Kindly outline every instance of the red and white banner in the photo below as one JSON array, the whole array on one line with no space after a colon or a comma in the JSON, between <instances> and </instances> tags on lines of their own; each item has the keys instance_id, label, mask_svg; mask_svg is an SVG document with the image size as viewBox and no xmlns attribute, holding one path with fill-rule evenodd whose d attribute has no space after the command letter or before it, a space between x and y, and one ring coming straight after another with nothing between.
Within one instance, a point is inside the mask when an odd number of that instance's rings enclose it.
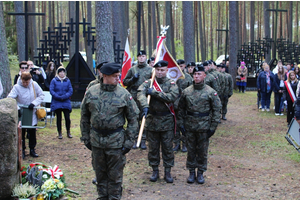
<instances>
[{"instance_id":1,"label":"red and white banner","mask_svg":"<svg viewBox=\"0 0 300 200\"><path fill-rule=\"evenodd\" d=\"M161 60L167 61L168 63L168 70L167 77L175 81L175 82L179 79L184 79L185 77L183 73L177 63L169 52L165 44L165 36L160 36L158 41L156 50L157 54L155 59L155 63Z\"/></svg>"},{"instance_id":2,"label":"red and white banner","mask_svg":"<svg viewBox=\"0 0 300 200\"><path fill-rule=\"evenodd\" d=\"M293 102L297 100L295 99L297 99L291 86L289 82L285 81L284 82L285 86L293 103L295 103Z\"/></svg>"},{"instance_id":3,"label":"red and white banner","mask_svg":"<svg viewBox=\"0 0 300 200\"><path fill-rule=\"evenodd\" d=\"M120 82L123 87L126 87L123 84L123 80L125 77L128 71L131 67L131 58L129 46L128 38L127 38L125 46L124 54L123 59L122 69L121 78Z\"/></svg>"}]
</instances>

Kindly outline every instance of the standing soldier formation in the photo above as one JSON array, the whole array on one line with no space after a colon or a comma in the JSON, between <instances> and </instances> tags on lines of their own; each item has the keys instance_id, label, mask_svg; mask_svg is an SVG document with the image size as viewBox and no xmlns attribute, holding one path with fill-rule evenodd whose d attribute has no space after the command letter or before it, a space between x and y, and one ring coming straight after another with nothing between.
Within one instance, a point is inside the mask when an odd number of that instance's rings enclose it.
<instances>
[{"instance_id":1,"label":"standing soldier formation","mask_svg":"<svg viewBox=\"0 0 300 200\"><path fill-rule=\"evenodd\" d=\"M168 61L159 61L154 65L155 71L155 76L156 80L160 87L162 91L158 91L151 86L150 88L151 80L145 81L138 89L138 101L140 102L142 109L142 114L146 119L146 123L145 127L147 131L147 137L149 149L148 156L149 164L153 170L152 176L151 176L149 181L156 182L159 177L160 151L160 147L162 148L162 152L163 164L165 172L164 178L167 183L172 183L173 179L171 175L171 169L174 165L173 140L174 136L174 117L170 111L168 104L174 103L179 94L178 88L175 82L170 79L166 77L168 70ZM147 95L151 95L151 99L150 104L147 103Z\"/></svg>"},{"instance_id":2,"label":"standing soldier formation","mask_svg":"<svg viewBox=\"0 0 300 200\"><path fill-rule=\"evenodd\" d=\"M100 70L104 77L100 79L100 84L97 84L89 88L86 92L81 105L81 118L80 125L82 137L81 138L87 148L92 150L93 162L93 166L96 174L98 195L98 199L121 199L122 193L123 170L126 162L125 154L129 152L134 142L134 137L138 128L138 117L139 111L136 104L131 95L127 90L118 85L121 66L115 63L109 63L102 66ZM126 130L122 129L127 120L127 126Z\"/></svg>"},{"instance_id":3,"label":"standing soldier formation","mask_svg":"<svg viewBox=\"0 0 300 200\"><path fill-rule=\"evenodd\" d=\"M127 89L130 93L138 106L139 110L142 111L140 103L137 100L137 91L139 86L145 81L151 78L152 72L152 67L149 67L147 63L146 64L147 59L146 52L142 50L137 54L138 64L129 69L123 81L123 83L126 87L127 85ZM142 137L141 145L141 149L146 149L146 137L145 130ZM133 148L136 149L136 143L135 141ZM140 115L140 120L141 118L141 113ZM137 139L137 134L136 137Z\"/></svg>"},{"instance_id":4,"label":"standing soldier formation","mask_svg":"<svg viewBox=\"0 0 300 200\"><path fill-rule=\"evenodd\" d=\"M178 112L178 123L182 132L185 132L188 152L186 166L189 170L190 174L187 180L188 183L194 183L196 178L197 183L203 184L205 181L203 174L207 169L207 159L209 142L209 138L215 133L220 117L220 113L221 105L220 100L216 91L204 83L206 74L203 65L197 65L194 69L193 79L194 77L194 83L183 91L179 101ZM197 178L195 174L195 168L198 168Z\"/></svg>"}]
</instances>

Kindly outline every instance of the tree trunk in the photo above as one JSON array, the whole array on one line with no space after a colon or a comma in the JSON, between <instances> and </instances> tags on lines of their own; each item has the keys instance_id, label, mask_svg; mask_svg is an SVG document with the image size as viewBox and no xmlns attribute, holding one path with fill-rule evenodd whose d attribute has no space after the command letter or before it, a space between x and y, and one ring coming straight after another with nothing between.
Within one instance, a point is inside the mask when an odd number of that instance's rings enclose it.
<instances>
[{"instance_id":1,"label":"tree trunk","mask_svg":"<svg viewBox=\"0 0 300 200\"><path fill-rule=\"evenodd\" d=\"M145 51L147 47L146 38L146 31L145 24L144 9L143 2L141 2L141 16L142 30L143 44L143 48ZM149 56L150 51L148 54Z\"/></svg>"},{"instance_id":2,"label":"tree trunk","mask_svg":"<svg viewBox=\"0 0 300 200\"><path fill-rule=\"evenodd\" d=\"M176 59L176 55L175 44L174 39L175 41L174 33L175 27L174 23L175 24L173 19L172 8L172 4L171 7L171 13L170 11L171 15L171 23L172 27L171 32L171 40L172 52L171 52L174 59Z\"/></svg>"},{"instance_id":3,"label":"tree trunk","mask_svg":"<svg viewBox=\"0 0 300 200\"><path fill-rule=\"evenodd\" d=\"M93 60L92 47L92 43L90 43L90 45L85 45L87 46L86 51L87 59L87 63L89 67L91 70L92 72L93 70ZM87 1L87 22L88 22L92 23L88 26L91 27L93 26L92 21L92 12L91 1ZM86 44L88 43L87 40L87 36L85 38L86 40Z\"/></svg>"},{"instance_id":4,"label":"tree trunk","mask_svg":"<svg viewBox=\"0 0 300 200\"><path fill-rule=\"evenodd\" d=\"M239 26L238 24L239 33L240 37L239 35L239 41L240 39L239 44L242 45L243 43L243 30L242 26L243 22L242 24L243 18L243 11L242 13L243 6L243 2L240 2L239 5Z\"/></svg>"},{"instance_id":5,"label":"tree trunk","mask_svg":"<svg viewBox=\"0 0 300 200\"><path fill-rule=\"evenodd\" d=\"M157 33L156 21L155 10L155 3L156 5L155 1L152 1L151 4L151 9L152 25L152 34L153 40L152 38L153 44L153 45L152 49L154 50L156 49L157 37L158 36Z\"/></svg>"},{"instance_id":6,"label":"tree trunk","mask_svg":"<svg viewBox=\"0 0 300 200\"><path fill-rule=\"evenodd\" d=\"M282 29L282 20L283 22L282 17L282 12L279 12L279 17L280 15L279 19L280 17L279 21L280 19L279 27L279 31L278 30L277 33L279 32L279 35L278 37L276 36L278 38L279 38L283 36ZM279 8L283 7L282 6L281 0L279 3Z\"/></svg>"},{"instance_id":7,"label":"tree trunk","mask_svg":"<svg viewBox=\"0 0 300 200\"><path fill-rule=\"evenodd\" d=\"M113 62L114 62L114 57L113 40L113 36L112 31L113 33L112 22L112 2L106 1L96 1L96 11L95 9L96 24L97 56L97 63L100 63L104 61Z\"/></svg>"},{"instance_id":8,"label":"tree trunk","mask_svg":"<svg viewBox=\"0 0 300 200\"><path fill-rule=\"evenodd\" d=\"M24 15L16 15L16 28L17 36L18 50L19 62L24 61L25 59L25 19ZM20 12L24 12L23 6L23 2L21 1L16 1L14 2L15 12L20 13ZM5 40L6 42L6 39Z\"/></svg>"},{"instance_id":9,"label":"tree trunk","mask_svg":"<svg viewBox=\"0 0 300 200\"><path fill-rule=\"evenodd\" d=\"M204 36L203 32L204 34L202 23L202 14L201 5L200 1L198 1L198 5L199 9L198 8L199 15L198 13L199 19L199 28L200 42L201 58L202 62L203 62L206 60L205 51L204 45L205 47L204 40L205 39Z\"/></svg>"},{"instance_id":10,"label":"tree trunk","mask_svg":"<svg viewBox=\"0 0 300 200\"><path fill-rule=\"evenodd\" d=\"M257 2L258 4L258 10L257 8L258 12L258 20L256 21L258 21L257 36L256 38L261 38L261 18L260 3L262 2Z\"/></svg>"},{"instance_id":11,"label":"tree trunk","mask_svg":"<svg viewBox=\"0 0 300 200\"><path fill-rule=\"evenodd\" d=\"M294 35L295 37L294 42L297 43L299 42L298 35L299 26L298 21L299 21L298 16L298 1L296 1L296 5L295 20L295 24L296 30Z\"/></svg>"},{"instance_id":12,"label":"tree trunk","mask_svg":"<svg viewBox=\"0 0 300 200\"><path fill-rule=\"evenodd\" d=\"M210 46L211 54L210 56L213 61L213 31L212 33L213 27L213 22L212 24L213 19L212 16L213 14L212 9L213 11L212 6L212 1L210 1Z\"/></svg>"},{"instance_id":13,"label":"tree trunk","mask_svg":"<svg viewBox=\"0 0 300 200\"><path fill-rule=\"evenodd\" d=\"M269 9L269 3L268 1L264 1L263 3L264 13L263 11L264 15L264 37L271 37L270 30L270 12L265 10ZM271 49L265 56L265 61L268 62L271 60Z\"/></svg>"},{"instance_id":14,"label":"tree trunk","mask_svg":"<svg viewBox=\"0 0 300 200\"><path fill-rule=\"evenodd\" d=\"M37 37L29 37L30 44L29 47L31 51L30 52L30 58L28 59L32 60L35 64L34 60L34 57L38 55L36 54L37 50ZM30 16L29 19L29 25L30 23L29 30L29 36L36 36L37 34L36 29L37 31L36 24L36 16ZM28 9L29 7L29 12L35 12L35 1L30 1L29 4Z\"/></svg>"},{"instance_id":15,"label":"tree trunk","mask_svg":"<svg viewBox=\"0 0 300 200\"><path fill-rule=\"evenodd\" d=\"M171 20L171 15L172 11L171 6L171 1L165 1L165 14L166 24L164 25L169 26L169 27L167 31L166 38L166 45L170 53L171 51L172 53L171 39L172 41L171 33L173 28Z\"/></svg>"},{"instance_id":16,"label":"tree trunk","mask_svg":"<svg viewBox=\"0 0 300 200\"><path fill-rule=\"evenodd\" d=\"M246 22L246 0L244 3L244 7L243 8L244 12L242 13L244 13L243 18L243 41L244 43L248 43L247 35Z\"/></svg>"},{"instance_id":17,"label":"tree trunk","mask_svg":"<svg viewBox=\"0 0 300 200\"><path fill-rule=\"evenodd\" d=\"M207 42L206 36L205 29L206 31L205 20L205 12L204 7L204 3L202 0L202 7L203 21L203 30L202 28L203 32L203 37L204 41L203 39L204 51L204 56L206 60L207 50L207 44L206 40Z\"/></svg>"},{"instance_id":18,"label":"tree trunk","mask_svg":"<svg viewBox=\"0 0 300 200\"><path fill-rule=\"evenodd\" d=\"M3 93L1 97L6 97L9 93L12 87L12 85L9 63L7 47L6 40L6 35L4 22L3 9L3 4L4 3L0 2L0 75L1 81L3 88ZM20 3L15 2L15 4L17 3L18 7L20 7ZM20 8L16 8L19 9L21 9ZM23 3L22 1L21 4Z\"/></svg>"},{"instance_id":19,"label":"tree trunk","mask_svg":"<svg viewBox=\"0 0 300 200\"><path fill-rule=\"evenodd\" d=\"M75 1L69 1L69 11L70 9L69 16L69 21L70 23L72 18L74 23L76 19L76 11L75 13L76 8ZM71 41L69 47L69 55L70 61L73 56L74 56L75 52L75 35L74 33L72 38L71 36ZM73 25L73 30L75 30L75 25Z\"/></svg>"},{"instance_id":20,"label":"tree trunk","mask_svg":"<svg viewBox=\"0 0 300 200\"><path fill-rule=\"evenodd\" d=\"M184 60L187 62L195 62L195 41L194 32L193 7L193 3L190 1L183 1L182 4L182 11L183 25L184 49Z\"/></svg>"},{"instance_id":21,"label":"tree trunk","mask_svg":"<svg viewBox=\"0 0 300 200\"><path fill-rule=\"evenodd\" d=\"M229 52L230 62L229 72L231 75L235 86L235 79L237 72L236 73L237 67L236 69L237 61L237 57L236 32L237 27L236 26L236 21L237 19L235 14L236 12L236 1L230 1L229 4L229 26L230 44L230 48Z\"/></svg>"},{"instance_id":22,"label":"tree trunk","mask_svg":"<svg viewBox=\"0 0 300 200\"><path fill-rule=\"evenodd\" d=\"M152 41L152 27L151 12L152 14L151 9L151 3L152 2L148 1L148 9L146 13L147 13L148 23L148 37L147 35L148 41L148 58L150 58L152 54L153 51L152 46L153 48Z\"/></svg>"},{"instance_id":23,"label":"tree trunk","mask_svg":"<svg viewBox=\"0 0 300 200\"><path fill-rule=\"evenodd\" d=\"M217 8L218 14L217 13L218 17L217 24L217 28L220 29L220 24L221 20L220 15L220 3L218 0L217 4ZM220 53L220 31L216 31L217 33L217 54L219 57Z\"/></svg>"},{"instance_id":24,"label":"tree trunk","mask_svg":"<svg viewBox=\"0 0 300 200\"><path fill-rule=\"evenodd\" d=\"M157 18L157 36L160 36L160 24L161 26L160 21L160 12L159 11L158 2L156 2L156 6L157 16L156 14Z\"/></svg>"},{"instance_id":25,"label":"tree trunk","mask_svg":"<svg viewBox=\"0 0 300 200\"><path fill-rule=\"evenodd\" d=\"M254 40L254 30L255 16L255 12L254 14L255 10L255 5L254 3L256 2L252 1L250 3L250 42L252 42L253 44Z\"/></svg>"},{"instance_id":26,"label":"tree trunk","mask_svg":"<svg viewBox=\"0 0 300 200\"><path fill-rule=\"evenodd\" d=\"M292 20L293 16L293 2L291 1L290 0L289 5L290 7L288 12L289 14L289 21L288 26L289 24L288 31L288 36L289 34L288 38L291 43L293 39L292 35L293 37L293 24L292 26L293 18Z\"/></svg>"},{"instance_id":27,"label":"tree trunk","mask_svg":"<svg viewBox=\"0 0 300 200\"><path fill-rule=\"evenodd\" d=\"M198 10L197 6L198 7L197 5L199 4L196 2L194 2L194 15L195 23L194 28L195 26L195 31L196 47L196 51L197 61L201 60L200 59L199 54L199 48L198 33L198 22L197 20L198 16L197 18Z\"/></svg>"},{"instance_id":28,"label":"tree trunk","mask_svg":"<svg viewBox=\"0 0 300 200\"><path fill-rule=\"evenodd\" d=\"M43 35L43 31L47 30L46 29L46 20L48 16L47 15L46 9L47 11L46 6L46 2L44 1L42 1L42 13L45 13L45 16L42 17L42 37ZM44 39L43 37L42 39Z\"/></svg>"},{"instance_id":29,"label":"tree trunk","mask_svg":"<svg viewBox=\"0 0 300 200\"><path fill-rule=\"evenodd\" d=\"M52 15L51 13L52 17L53 18L48 19L51 20L52 28L50 29L54 30L55 24L55 3L56 2L52 1L51 9Z\"/></svg>"}]
</instances>

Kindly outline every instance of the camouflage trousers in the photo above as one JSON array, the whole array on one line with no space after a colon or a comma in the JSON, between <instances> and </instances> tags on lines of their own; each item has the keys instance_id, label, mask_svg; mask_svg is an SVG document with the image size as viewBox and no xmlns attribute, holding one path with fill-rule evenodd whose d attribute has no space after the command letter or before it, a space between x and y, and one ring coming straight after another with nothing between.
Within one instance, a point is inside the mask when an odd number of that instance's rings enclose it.
<instances>
[{"instance_id":1,"label":"camouflage trousers","mask_svg":"<svg viewBox=\"0 0 300 200\"><path fill-rule=\"evenodd\" d=\"M147 131L147 138L149 150L148 155L149 165L152 166L158 166L160 163L160 147L161 145L162 152L163 166L166 168L170 168L174 166L174 159L173 146L174 130L171 130L167 131L157 131L155 132L151 131Z\"/></svg>"},{"instance_id":2,"label":"camouflage trousers","mask_svg":"<svg viewBox=\"0 0 300 200\"><path fill-rule=\"evenodd\" d=\"M227 95L225 97L225 94L221 100L222 106L222 114L226 114L227 113L227 109L228 99L229 99Z\"/></svg>"},{"instance_id":3,"label":"camouflage trousers","mask_svg":"<svg viewBox=\"0 0 300 200\"><path fill-rule=\"evenodd\" d=\"M175 145L175 146L179 144L180 144L181 141L184 146L186 143L186 138L180 131L179 127L176 127L176 135L174 137L174 141L173 141Z\"/></svg>"},{"instance_id":4,"label":"camouflage trousers","mask_svg":"<svg viewBox=\"0 0 300 200\"><path fill-rule=\"evenodd\" d=\"M205 172L207 169L207 159L209 143L209 139L207 139L207 133L205 132L188 132L186 133L187 151L188 149L186 166L189 170L193 170L196 168L201 171Z\"/></svg>"},{"instance_id":5,"label":"camouflage trousers","mask_svg":"<svg viewBox=\"0 0 300 200\"><path fill-rule=\"evenodd\" d=\"M93 147L92 146L93 165L96 175L97 182L98 198L96 199L107 200L114 200L121 199L122 195L122 190L123 170L125 166L126 161L126 157L122 153L121 148L117 149L105 149Z\"/></svg>"}]
</instances>

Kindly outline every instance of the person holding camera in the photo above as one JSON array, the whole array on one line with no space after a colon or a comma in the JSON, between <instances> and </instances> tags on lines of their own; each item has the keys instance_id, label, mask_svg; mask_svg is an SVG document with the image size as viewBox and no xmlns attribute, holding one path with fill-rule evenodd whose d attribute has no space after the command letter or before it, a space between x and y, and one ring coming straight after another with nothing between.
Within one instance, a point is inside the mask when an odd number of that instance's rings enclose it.
<instances>
[{"instance_id":1,"label":"person holding camera","mask_svg":"<svg viewBox=\"0 0 300 200\"><path fill-rule=\"evenodd\" d=\"M42 89L44 90L44 86L45 78L44 78L42 73L40 72L40 68L34 65L32 61L28 60L30 61L27 61L27 64L29 68L30 72L32 76L33 81L37 82Z\"/></svg>"},{"instance_id":2,"label":"person holding camera","mask_svg":"<svg viewBox=\"0 0 300 200\"><path fill-rule=\"evenodd\" d=\"M248 70L246 66L245 65L245 61L244 63L242 60L241 65L238 69L238 74L239 78L237 79L236 83L239 88L239 92L241 92L241 90L244 94L245 93L245 89L247 84L247 78Z\"/></svg>"}]
</instances>

